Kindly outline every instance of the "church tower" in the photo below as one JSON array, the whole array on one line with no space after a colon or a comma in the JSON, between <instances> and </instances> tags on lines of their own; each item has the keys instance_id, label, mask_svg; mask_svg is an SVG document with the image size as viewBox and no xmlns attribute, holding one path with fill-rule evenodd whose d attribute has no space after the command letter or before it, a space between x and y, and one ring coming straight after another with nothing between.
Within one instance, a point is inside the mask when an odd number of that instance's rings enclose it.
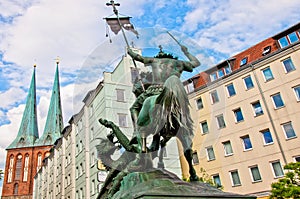
<instances>
[{"instance_id":1,"label":"church tower","mask_svg":"<svg viewBox=\"0 0 300 199\"><path fill-rule=\"evenodd\" d=\"M39 138L37 119L36 88L36 84L35 75L36 69L35 65L32 77L28 95L26 100L26 104L21 123L17 136L13 142L7 147L7 153L4 178L2 192L2 199L31 199L33 194L33 183L34 177L42 165L42 160L50 154L50 150L56 140L60 137L63 126L60 95L58 67L59 62L57 61L55 76L51 99L48 113L45 127L43 135Z\"/></svg>"}]
</instances>

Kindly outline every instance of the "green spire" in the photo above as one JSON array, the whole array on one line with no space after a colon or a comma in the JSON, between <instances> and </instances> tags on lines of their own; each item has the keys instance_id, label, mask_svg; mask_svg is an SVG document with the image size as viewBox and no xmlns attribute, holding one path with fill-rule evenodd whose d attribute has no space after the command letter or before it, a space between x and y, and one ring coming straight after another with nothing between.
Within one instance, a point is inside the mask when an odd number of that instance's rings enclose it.
<instances>
[{"instance_id":1,"label":"green spire","mask_svg":"<svg viewBox=\"0 0 300 199\"><path fill-rule=\"evenodd\" d=\"M60 92L59 79L59 75L58 66L59 62L57 59L57 64L56 69L54 83L52 91L52 94L50 103L46 122L43 134L40 139L36 142L35 146L48 145L53 145L57 139L61 137L61 132L63 128L63 122L61 105Z\"/></svg>"},{"instance_id":2,"label":"green spire","mask_svg":"<svg viewBox=\"0 0 300 199\"><path fill-rule=\"evenodd\" d=\"M36 87L35 72L35 68L36 66L34 64L34 69L32 77L28 95L27 97L26 104L21 123L17 136L13 142L6 148L9 149L16 148L29 147L34 146L34 142L39 138L37 121L37 117L36 96Z\"/></svg>"}]
</instances>

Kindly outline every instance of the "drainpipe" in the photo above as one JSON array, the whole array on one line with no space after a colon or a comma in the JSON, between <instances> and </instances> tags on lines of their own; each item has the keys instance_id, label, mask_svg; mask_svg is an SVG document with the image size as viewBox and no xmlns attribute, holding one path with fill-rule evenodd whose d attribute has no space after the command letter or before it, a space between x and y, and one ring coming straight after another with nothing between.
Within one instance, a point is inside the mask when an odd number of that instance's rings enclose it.
<instances>
[{"instance_id":1,"label":"drainpipe","mask_svg":"<svg viewBox=\"0 0 300 199\"><path fill-rule=\"evenodd\" d=\"M276 139L278 143L279 148L283 158L285 166L287 164L287 160L283 150L283 148L279 138L277 130L276 130L274 122L270 112L270 110L267 104L266 99L263 92L260 84L257 77L256 73L252 64L250 64L251 66L252 72L254 76L255 81L258 86L259 91L262 98L263 103L266 109L267 115L269 119L275 135Z\"/></svg>"}]
</instances>

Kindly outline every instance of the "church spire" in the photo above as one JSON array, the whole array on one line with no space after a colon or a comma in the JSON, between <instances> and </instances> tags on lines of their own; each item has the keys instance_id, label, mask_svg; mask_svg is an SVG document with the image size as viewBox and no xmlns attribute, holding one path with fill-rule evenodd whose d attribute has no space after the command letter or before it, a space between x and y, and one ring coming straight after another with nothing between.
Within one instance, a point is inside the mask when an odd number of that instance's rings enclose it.
<instances>
[{"instance_id":1,"label":"church spire","mask_svg":"<svg viewBox=\"0 0 300 199\"><path fill-rule=\"evenodd\" d=\"M29 91L26 102L26 104L21 123L17 136L13 142L9 145L7 149L17 148L28 147L34 146L34 143L39 136L38 132L37 117L36 95L36 82L35 75L36 65L34 65L34 68L30 86Z\"/></svg>"},{"instance_id":2,"label":"church spire","mask_svg":"<svg viewBox=\"0 0 300 199\"><path fill-rule=\"evenodd\" d=\"M61 132L63 128L63 122L61 104L60 94L59 75L58 64L59 66L59 59L56 59L56 69L54 83L52 91L52 94L50 103L46 122L43 134L39 140L37 141L36 146L47 145L53 145L56 140L61 137Z\"/></svg>"}]
</instances>

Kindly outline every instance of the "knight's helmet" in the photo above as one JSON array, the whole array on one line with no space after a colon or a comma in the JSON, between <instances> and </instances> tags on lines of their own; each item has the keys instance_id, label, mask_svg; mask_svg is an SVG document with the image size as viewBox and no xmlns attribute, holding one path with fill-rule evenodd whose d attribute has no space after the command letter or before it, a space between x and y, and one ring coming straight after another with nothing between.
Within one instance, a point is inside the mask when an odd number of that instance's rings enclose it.
<instances>
[{"instance_id":1,"label":"knight's helmet","mask_svg":"<svg viewBox=\"0 0 300 199\"><path fill-rule=\"evenodd\" d=\"M177 60L179 58L172 55L173 54L163 52L163 50L161 49L163 49L161 45L158 46L160 50L156 56L153 57L156 58L168 58Z\"/></svg>"}]
</instances>

